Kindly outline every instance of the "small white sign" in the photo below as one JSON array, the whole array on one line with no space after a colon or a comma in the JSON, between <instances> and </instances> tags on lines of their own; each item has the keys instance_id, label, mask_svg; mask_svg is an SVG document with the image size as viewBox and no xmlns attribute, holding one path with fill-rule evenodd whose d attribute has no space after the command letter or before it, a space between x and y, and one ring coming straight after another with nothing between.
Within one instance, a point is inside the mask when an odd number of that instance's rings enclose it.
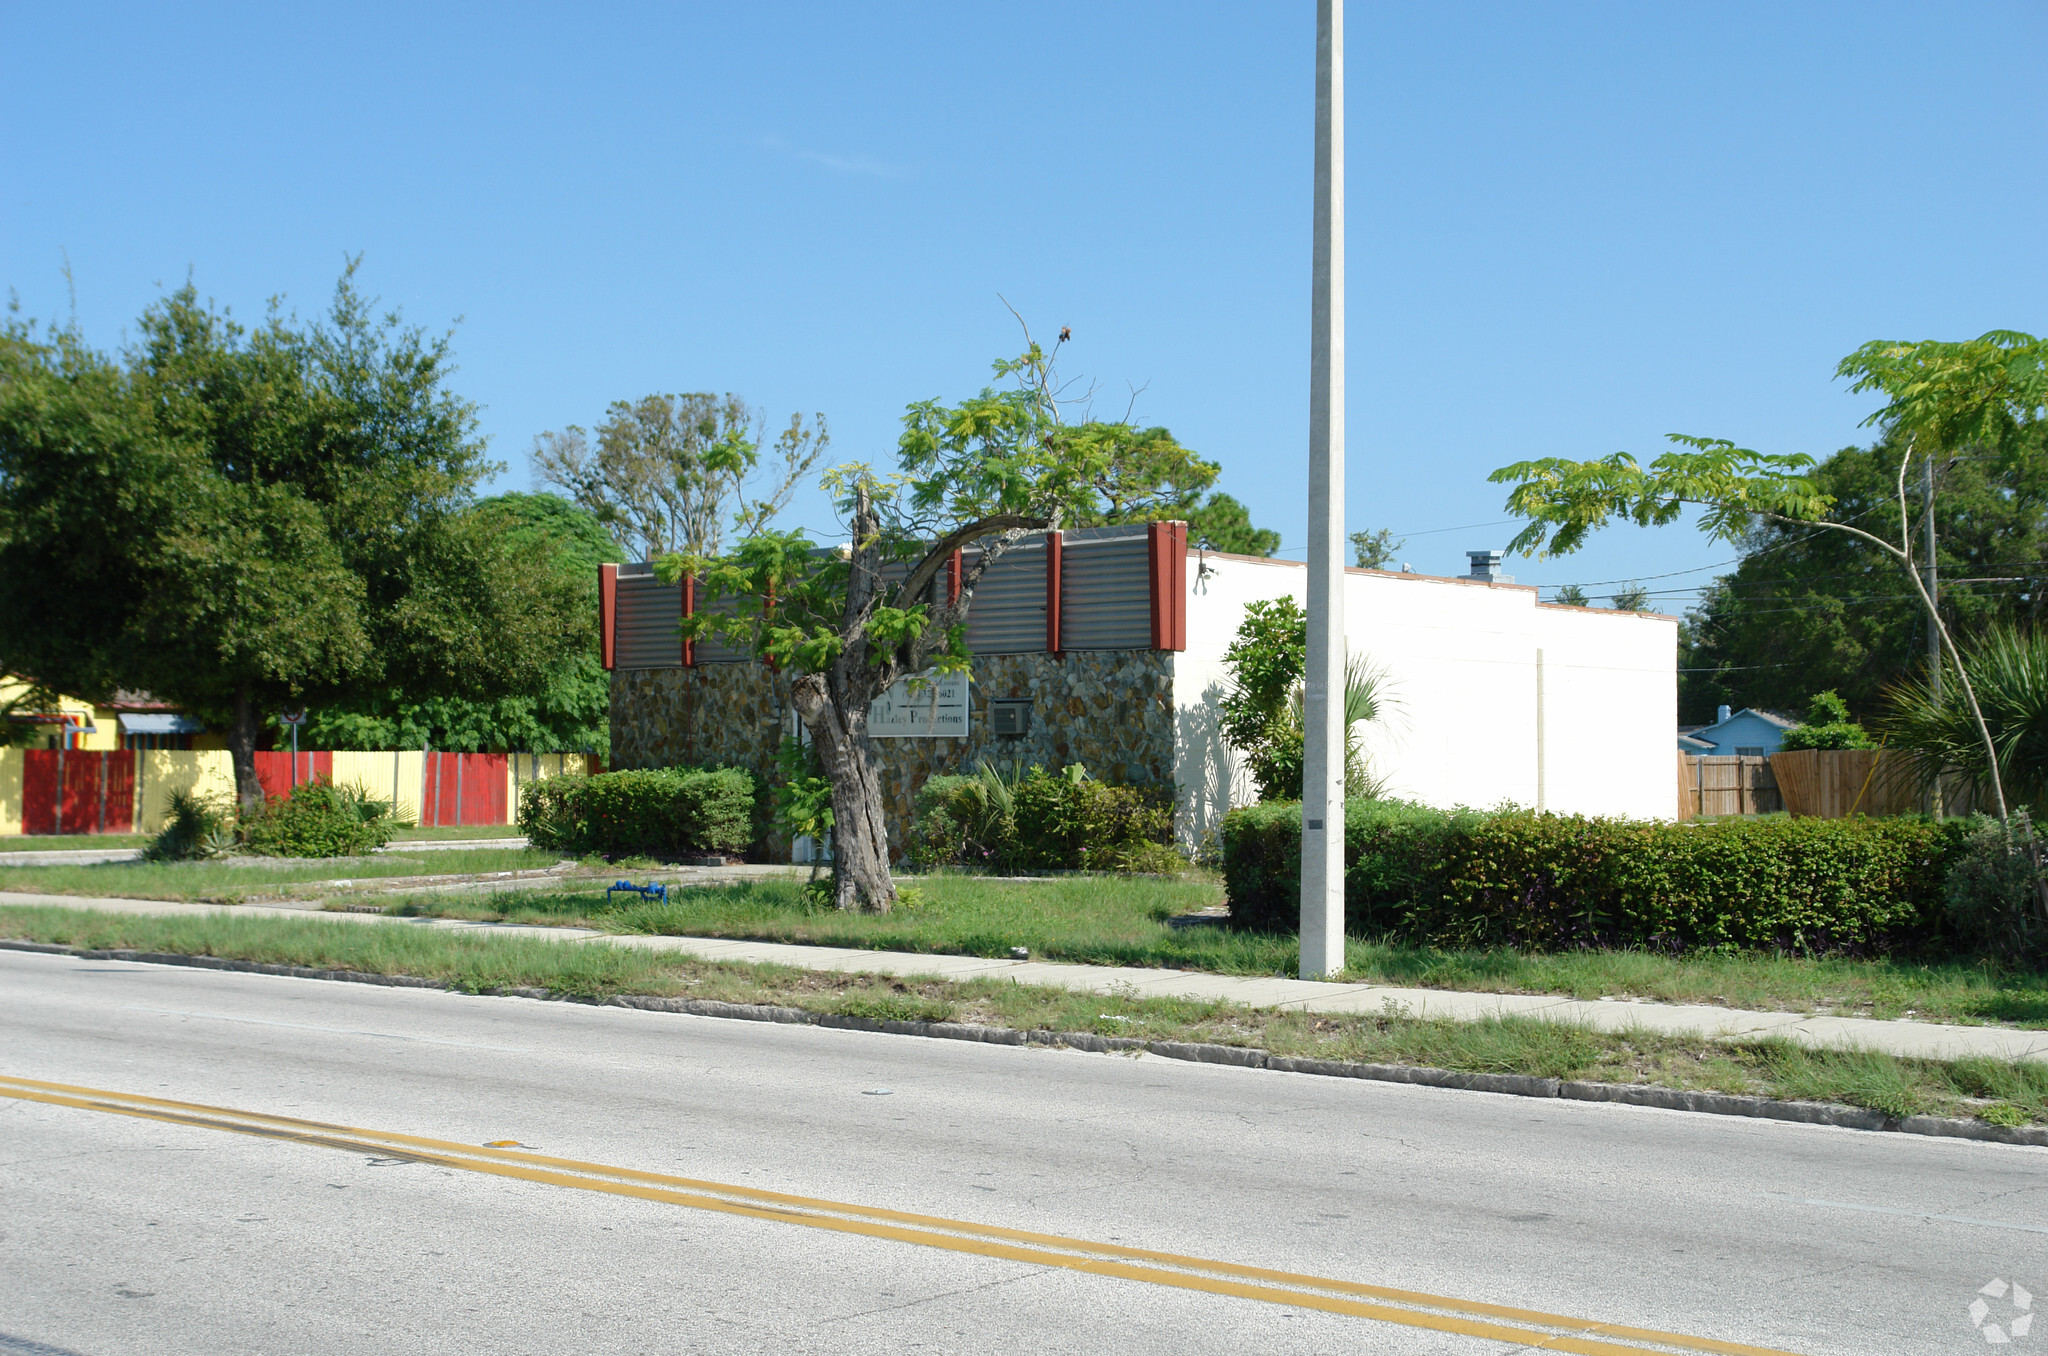
<instances>
[{"instance_id":1,"label":"small white sign","mask_svg":"<svg viewBox=\"0 0 2048 1356\"><path fill-rule=\"evenodd\" d=\"M969 732L969 676L963 673L930 674L900 680L871 704L867 731L873 737L966 738Z\"/></svg>"}]
</instances>

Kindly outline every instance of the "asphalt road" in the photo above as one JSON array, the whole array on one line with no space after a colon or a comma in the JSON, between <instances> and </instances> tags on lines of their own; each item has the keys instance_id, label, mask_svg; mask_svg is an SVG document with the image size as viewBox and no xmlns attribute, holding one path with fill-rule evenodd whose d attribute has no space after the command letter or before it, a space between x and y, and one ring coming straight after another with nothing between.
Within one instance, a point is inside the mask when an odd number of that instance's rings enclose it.
<instances>
[{"instance_id":1,"label":"asphalt road","mask_svg":"<svg viewBox=\"0 0 2048 1356\"><path fill-rule=\"evenodd\" d=\"M1471 1335L1476 1325L1528 1332L1527 1320L1475 1311L1484 1304L1681 1334L1684 1346L1582 1332L1576 1350L1702 1350L1704 1339L1813 1354L1963 1352L1987 1345L1968 1309L1994 1277L2048 1298L2048 1151L1134 1059L0 952L0 1133L0 1353L783 1352L1502 1352L1538 1346ZM1304 1304L1231 1267L1267 1268L1441 1298L1410 1304L1325 1286ZM940 1225L746 1196L763 1190L960 1222ZM297 1127L126 1100L139 1096L356 1128ZM1209 1265L1102 1259L1115 1246L1189 1255ZM2010 1291L1986 1299L1988 1323L2017 1317ZM1086 1240L1071 1246L989 1233L997 1228ZM688 1188L619 1169L723 1184ZM551 1156L604 1168L536 1167ZM98 1091L55 1093L19 1079Z\"/></svg>"}]
</instances>

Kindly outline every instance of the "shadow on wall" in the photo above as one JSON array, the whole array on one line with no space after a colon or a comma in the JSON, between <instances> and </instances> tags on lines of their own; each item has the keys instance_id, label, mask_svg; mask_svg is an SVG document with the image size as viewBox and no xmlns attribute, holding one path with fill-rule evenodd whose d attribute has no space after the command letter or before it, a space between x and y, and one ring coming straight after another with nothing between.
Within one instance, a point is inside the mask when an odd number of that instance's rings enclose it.
<instances>
[{"instance_id":1,"label":"shadow on wall","mask_svg":"<svg viewBox=\"0 0 2048 1356\"><path fill-rule=\"evenodd\" d=\"M1199 702L1178 706L1176 716L1177 833L1185 850L1198 851L1211 836L1219 833L1223 816L1234 806L1252 803L1258 798L1249 775L1223 734L1221 706L1226 692L1221 684L1212 682L1201 692Z\"/></svg>"}]
</instances>

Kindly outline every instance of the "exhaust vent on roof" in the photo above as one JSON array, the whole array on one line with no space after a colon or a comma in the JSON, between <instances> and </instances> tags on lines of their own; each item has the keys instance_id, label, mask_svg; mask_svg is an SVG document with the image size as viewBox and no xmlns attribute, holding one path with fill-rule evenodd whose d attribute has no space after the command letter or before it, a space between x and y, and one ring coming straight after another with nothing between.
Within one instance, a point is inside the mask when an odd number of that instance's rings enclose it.
<instances>
[{"instance_id":1,"label":"exhaust vent on roof","mask_svg":"<svg viewBox=\"0 0 2048 1356\"><path fill-rule=\"evenodd\" d=\"M1500 573L1503 552L1495 550L1468 550L1466 553L1470 562L1470 570L1467 578L1492 583L1513 583L1515 578Z\"/></svg>"}]
</instances>

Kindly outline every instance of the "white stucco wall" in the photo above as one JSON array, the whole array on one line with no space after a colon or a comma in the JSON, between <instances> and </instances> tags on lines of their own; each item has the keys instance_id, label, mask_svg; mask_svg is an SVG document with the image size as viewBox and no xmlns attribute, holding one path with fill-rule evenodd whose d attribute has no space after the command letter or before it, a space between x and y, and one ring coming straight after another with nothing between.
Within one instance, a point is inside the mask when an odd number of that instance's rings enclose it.
<instances>
[{"instance_id":1,"label":"white stucco wall","mask_svg":"<svg viewBox=\"0 0 2048 1356\"><path fill-rule=\"evenodd\" d=\"M1671 744L1676 715L1676 625L1672 618L1538 605L1532 587L1354 570L1346 575L1346 630L1349 647L1385 671L1388 713L1366 729L1365 747L1392 794L1433 804L1490 808L1508 802L1563 811L1668 818L1676 805ZM1177 762L1184 832L1197 842L1231 805L1250 801L1253 790L1215 726L1227 679L1221 660L1251 600L1283 596L1306 602L1306 570L1300 564L1190 553L1186 651L1176 656ZM1538 652L1542 653L1542 743L1539 759Z\"/></svg>"}]
</instances>

